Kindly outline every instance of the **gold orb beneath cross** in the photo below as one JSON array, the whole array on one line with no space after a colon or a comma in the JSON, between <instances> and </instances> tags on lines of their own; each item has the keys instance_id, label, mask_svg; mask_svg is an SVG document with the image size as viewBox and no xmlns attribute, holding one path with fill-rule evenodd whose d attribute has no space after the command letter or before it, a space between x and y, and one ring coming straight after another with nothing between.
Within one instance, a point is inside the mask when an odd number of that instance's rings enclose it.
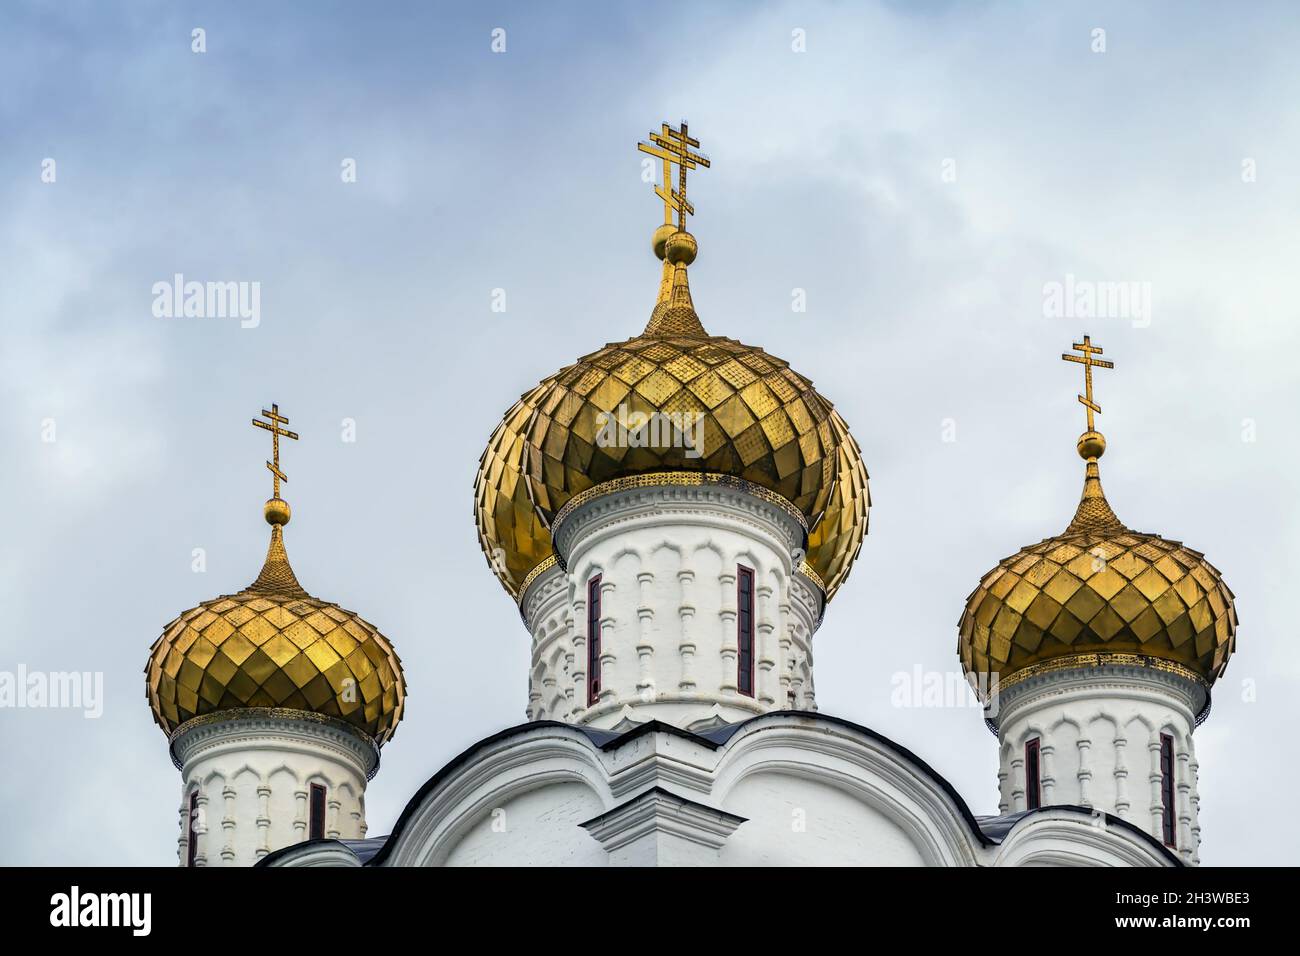
<instances>
[{"instance_id":1,"label":"gold orb beneath cross","mask_svg":"<svg viewBox=\"0 0 1300 956\"><path fill-rule=\"evenodd\" d=\"M661 225L655 230L652 240L652 246L655 256L662 261L666 255L666 245L670 237L677 233L677 227L669 222Z\"/></svg>"},{"instance_id":2,"label":"gold orb beneath cross","mask_svg":"<svg viewBox=\"0 0 1300 956\"><path fill-rule=\"evenodd\" d=\"M1099 432L1092 429L1083 433L1078 439L1077 448L1079 455L1086 460L1100 458L1104 453L1106 446L1104 436Z\"/></svg>"},{"instance_id":3,"label":"gold orb beneath cross","mask_svg":"<svg viewBox=\"0 0 1300 956\"><path fill-rule=\"evenodd\" d=\"M279 498L272 498L265 503L264 512L265 519L269 524L282 526L288 524L291 518L291 508L287 502Z\"/></svg>"},{"instance_id":4,"label":"gold orb beneath cross","mask_svg":"<svg viewBox=\"0 0 1300 956\"><path fill-rule=\"evenodd\" d=\"M689 266L696 258L698 251L698 245L696 239L688 232L678 230L667 238L665 245L665 258L672 264Z\"/></svg>"}]
</instances>

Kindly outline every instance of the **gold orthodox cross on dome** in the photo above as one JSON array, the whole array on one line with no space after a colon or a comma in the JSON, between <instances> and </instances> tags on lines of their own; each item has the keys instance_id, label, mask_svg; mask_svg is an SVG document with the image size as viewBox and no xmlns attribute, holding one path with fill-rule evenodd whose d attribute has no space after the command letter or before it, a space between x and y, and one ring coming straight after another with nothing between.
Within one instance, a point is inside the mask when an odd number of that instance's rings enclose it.
<instances>
[{"instance_id":1,"label":"gold orthodox cross on dome","mask_svg":"<svg viewBox=\"0 0 1300 956\"><path fill-rule=\"evenodd\" d=\"M269 423L256 419L252 419L252 424L271 432L273 437L273 460L266 462L266 466L273 473L273 499L280 499L280 482L288 480L279 467L279 438L284 437L295 440L299 438L298 434L281 427L289 422L288 418L278 415L278 404L273 404L270 411L263 409L260 413L271 421Z\"/></svg>"},{"instance_id":2,"label":"gold orthodox cross on dome","mask_svg":"<svg viewBox=\"0 0 1300 956\"><path fill-rule=\"evenodd\" d=\"M665 203L665 224L672 224L674 210L677 214L677 226L679 231L685 231L685 216L694 213L693 207L687 200L687 170L699 167L709 168L710 164L708 158L692 149L700 146L699 141L688 136L688 123L683 119L679 130L666 123L661 124L661 133L649 133L650 142L639 142L638 150L661 159L663 163L663 186L656 185L655 192ZM672 168L675 164L678 168L678 184L676 189L672 189Z\"/></svg>"},{"instance_id":3,"label":"gold orthodox cross on dome","mask_svg":"<svg viewBox=\"0 0 1300 956\"><path fill-rule=\"evenodd\" d=\"M1072 349L1081 352L1082 356L1065 353L1061 354L1064 360L1083 364L1085 368L1085 394L1077 397L1087 410L1087 428L1089 432L1094 431L1094 413L1101 413L1101 408L1093 399L1093 388L1092 371L1093 367L1114 369L1114 362L1095 358L1094 356L1103 354L1103 348L1092 345L1089 335L1084 335L1082 343L1073 343Z\"/></svg>"}]
</instances>

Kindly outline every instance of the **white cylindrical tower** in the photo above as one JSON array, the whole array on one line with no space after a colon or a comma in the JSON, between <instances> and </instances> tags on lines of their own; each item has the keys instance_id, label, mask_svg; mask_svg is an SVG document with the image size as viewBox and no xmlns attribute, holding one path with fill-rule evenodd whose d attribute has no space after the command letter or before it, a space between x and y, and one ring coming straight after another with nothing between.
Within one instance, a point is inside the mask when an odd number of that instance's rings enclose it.
<instances>
[{"instance_id":1,"label":"white cylindrical tower","mask_svg":"<svg viewBox=\"0 0 1300 956\"><path fill-rule=\"evenodd\" d=\"M655 718L694 729L737 720L776 709L814 709L811 640L822 604L821 591L794 562L806 539L805 518L784 499L762 488L731 477L662 473L615 480L573 497L554 522L557 553L564 558L527 584L523 605L534 640L530 716L609 726Z\"/></svg>"},{"instance_id":2,"label":"white cylindrical tower","mask_svg":"<svg viewBox=\"0 0 1300 956\"><path fill-rule=\"evenodd\" d=\"M1193 671L1175 663L1142 656L1104 653L1057 659L1019 672L1003 683L987 711L999 740L999 811L1017 813L1036 806L1071 805L1094 808L1124 819L1155 836L1187 862L1199 862L1199 800L1193 730L1209 707L1208 684Z\"/></svg>"},{"instance_id":3,"label":"white cylindrical tower","mask_svg":"<svg viewBox=\"0 0 1300 956\"><path fill-rule=\"evenodd\" d=\"M168 735L173 761L182 774L178 855L181 866L248 866L279 848L309 839L358 839L365 835L365 788L379 764L379 749L392 735L404 709L405 690L400 661L386 637L355 613L309 595L297 581L284 548L283 527L290 519L289 505L279 497L278 438L296 438L274 404L264 426L275 433L274 495L264 509L272 534L264 566L254 583L242 591L207 601L177 617L154 644L145 670L147 696L156 721Z\"/></svg>"},{"instance_id":4,"label":"white cylindrical tower","mask_svg":"<svg viewBox=\"0 0 1300 956\"><path fill-rule=\"evenodd\" d=\"M364 797L367 781L378 766L379 752L374 740L346 722L288 708L244 708L191 719L177 728L170 748L183 780L178 857L184 866L251 866L275 849L310 839L362 839L366 832Z\"/></svg>"}]
</instances>

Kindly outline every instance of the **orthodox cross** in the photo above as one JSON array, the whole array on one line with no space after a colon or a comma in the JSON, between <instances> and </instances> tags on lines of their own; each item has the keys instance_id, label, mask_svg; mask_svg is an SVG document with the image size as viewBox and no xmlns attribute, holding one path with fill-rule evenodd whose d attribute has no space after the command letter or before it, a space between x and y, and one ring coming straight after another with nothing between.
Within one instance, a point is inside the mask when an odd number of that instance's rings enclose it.
<instances>
[{"instance_id":1,"label":"orthodox cross","mask_svg":"<svg viewBox=\"0 0 1300 956\"><path fill-rule=\"evenodd\" d=\"M1101 408L1093 399L1093 388L1092 371L1093 367L1114 369L1114 362L1093 357L1103 354L1103 348L1092 345L1089 335L1084 335L1082 343L1074 343L1071 349L1081 352L1082 356L1065 353L1061 354L1064 360L1083 364L1085 368L1085 394L1077 397L1087 410L1087 431L1094 431L1094 413L1101 413Z\"/></svg>"},{"instance_id":2,"label":"orthodox cross","mask_svg":"<svg viewBox=\"0 0 1300 956\"><path fill-rule=\"evenodd\" d=\"M299 438L298 434L280 426L286 425L289 420L279 415L277 404L272 404L270 412L264 409L260 413L271 421L269 423L256 419L252 419L252 424L271 432L273 437L273 460L266 462L266 466L273 473L273 499L280 499L280 482L288 480L279 467L279 441L281 437L295 440Z\"/></svg>"},{"instance_id":3,"label":"orthodox cross","mask_svg":"<svg viewBox=\"0 0 1300 956\"><path fill-rule=\"evenodd\" d=\"M661 124L661 132L649 134L650 142L638 142L638 150L661 159L663 163L663 186L656 185L655 192L665 203L665 224L672 224L674 210L677 214L677 226L679 231L685 231L685 216L694 213L693 207L687 200L687 170L699 167L710 168L710 162L706 156L692 150L700 146L699 141L689 136L687 122L683 119L679 131L666 123ZM678 187L672 189L672 165L678 166Z\"/></svg>"}]
</instances>

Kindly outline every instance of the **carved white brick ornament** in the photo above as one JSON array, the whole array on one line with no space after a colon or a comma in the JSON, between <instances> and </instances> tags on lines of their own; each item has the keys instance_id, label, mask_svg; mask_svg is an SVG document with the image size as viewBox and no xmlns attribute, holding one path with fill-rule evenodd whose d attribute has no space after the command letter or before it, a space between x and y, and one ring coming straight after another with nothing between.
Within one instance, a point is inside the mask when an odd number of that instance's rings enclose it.
<instances>
[{"instance_id":1,"label":"carved white brick ornament","mask_svg":"<svg viewBox=\"0 0 1300 956\"><path fill-rule=\"evenodd\" d=\"M670 485L633 488L597 497L568 514L554 532L562 559L531 579L520 607L533 641L527 713L529 719L554 719L607 727L655 718L687 726L736 720L777 709L814 709L811 640L820 621L823 599L819 589L793 568L792 555L804 545L804 526L788 511L739 487ZM751 568L755 578L755 695L743 695L737 688L736 566ZM594 706L587 707L587 587L594 576L601 575L601 694Z\"/></svg>"},{"instance_id":2,"label":"carved white brick ornament","mask_svg":"<svg viewBox=\"0 0 1300 956\"><path fill-rule=\"evenodd\" d=\"M313 783L327 787L327 837L358 840L365 835L364 795L368 777L377 767L378 753L372 741L349 725L308 714L295 715L291 710L252 710L223 712L215 720L198 719L180 727L172 738L172 753L182 773L181 833L178 842L178 860L184 866L188 858L188 840L196 838L188 823L189 795L196 792L204 821L220 820L220 826L208 825L199 828L196 864L207 866L249 866L272 852L307 839L309 791Z\"/></svg>"},{"instance_id":3,"label":"carved white brick ornament","mask_svg":"<svg viewBox=\"0 0 1300 956\"><path fill-rule=\"evenodd\" d=\"M999 693L996 719L1000 758L1000 811L1017 812L1025 810L1024 745L1032 739L1040 740L1042 803L1076 805L1112 813L1163 840L1160 756L1161 734L1168 734L1174 741L1177 836L1175 851L1185 863L1199 863L1200 830L1192 732L1207 700L1204 684L1172 671L1135 665L1110 665L1049 670L1018 682Z\"/></svg>"}]
</instances>

